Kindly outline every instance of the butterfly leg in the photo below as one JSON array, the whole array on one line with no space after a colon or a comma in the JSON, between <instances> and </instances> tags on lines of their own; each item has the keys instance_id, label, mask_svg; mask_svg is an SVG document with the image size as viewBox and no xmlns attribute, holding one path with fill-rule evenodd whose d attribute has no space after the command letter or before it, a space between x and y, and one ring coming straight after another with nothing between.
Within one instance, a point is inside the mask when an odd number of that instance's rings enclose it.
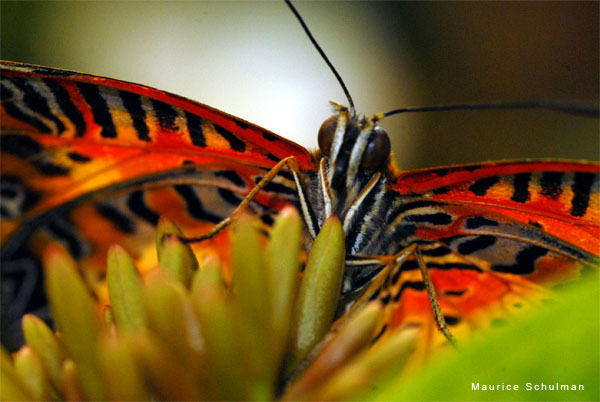
<instances>
[{"instance_id":1,"label":"butterfly leg","mask_svg":"<svg viewBox=\"0 0 600 402\"><path fill-rule=\"evenodd\" d=\"M415 253L424 284L428 295L436 323L438 328L455 348L458 347L457 342L447 326L444 317L429 271L424 261L418 246L415 249Z\"/></svg>"},{"instance_id":2,"label":"butterfly leg","mask_svg":"<svg viewBox=\"0 0 600 402\"><path fill-rule=\"evenodd\" d=\"M194 237L179 237L183 242L188 243L200 242L212 238L231 224L241 213L244 209L265 186L287 165L293 173L297 187L299 184L298 173L300 169L294 156L290 156L281 160L272 168L265 175L252 189L232 212L232 213L214 226L206 233L200 236Z\"/></svg>"},{"instance_id":3,"label":"butterfly leg","mask_svg":"<svg viewBox=\"0 0 600 402\"><path fill-rule=\"evenodd\" d=\"M368 286L343 316L334 323L333 329L338 328L342 324L375 296L379 289L385 286L385 281L394 270L398 269L400 263L409 256L415 252L417 245L412 244L397 254L393 255L369 256L352 256L354 259L345 261L346 266L367 266L378 265L384 267L370 281Z\"/></svg>"},{"instance_id":4,"label":"butterfly leg","mask_svg":"<svg viewBox=\"0 0 600 402\"><path fill-rule=\"evenodd\" d=\"M372 280L369 286L361 296L354 304L349 311L348 316L352 315L356 309L365 304L375 293L380 287L384 286L386 278L396 270L399 269L402 262L411 255L415 255L426 291L429 299L436 324L438 328L453 346L458 347L458 343L447 326L429 271L423 258L418 244L413 243L394 255L380 256L366 256L354 261L349 261L345 264L354 266L380 264L386 267Z\"/></svg>"}]
</instances>

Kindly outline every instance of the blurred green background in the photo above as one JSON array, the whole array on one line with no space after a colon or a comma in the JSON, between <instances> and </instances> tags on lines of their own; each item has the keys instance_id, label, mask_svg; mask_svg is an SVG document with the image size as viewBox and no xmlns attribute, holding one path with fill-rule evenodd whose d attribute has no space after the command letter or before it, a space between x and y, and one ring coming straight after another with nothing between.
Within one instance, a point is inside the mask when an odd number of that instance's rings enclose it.
<instances>
[{"instance_id":1,"label":"blurred green background","mask_svg":"<svg viewBox=\"0 0 600 402\"><path fill-rule=\"evenodd\" d=\"M316 147L316 131L329 112L328 99L344 102L343 93L283 2L1 2L1 58L81 71L141 83L180 94L251 121L310 148ZM371 114L399 107L470 102L494 102L541 98L598 103L599 83L598 2L298 2L296 6L345 80L360 111ZM548 157L598 160L599 148L598 120L547 112L535 111L503 112L475 111L396 116L382 123L390 134L400 167L407 169L486 160Z\"/></svg>"}]
</instances>

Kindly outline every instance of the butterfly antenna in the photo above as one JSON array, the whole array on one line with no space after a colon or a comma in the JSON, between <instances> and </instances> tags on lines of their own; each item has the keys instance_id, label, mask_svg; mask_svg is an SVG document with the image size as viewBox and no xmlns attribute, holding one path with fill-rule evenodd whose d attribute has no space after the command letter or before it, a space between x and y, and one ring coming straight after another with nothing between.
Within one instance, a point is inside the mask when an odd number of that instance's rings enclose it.
<instances>
[{"instance_id":1,"label":"butterfly antenna","mask_svg":"<svg viewBox=\"0 0 600 402\"><path fill-rule=\"evenodd\" d=\"M528 101L508 103L488 104L464 104L446 105L419 107L400 108L382 114L381 118L396 114L416 112L446 111L465 110L513 110L536 109L544 109L588 117L594 117L598 118L600 114L600 109L596 106L550 101L552 100L535 100L533 101Z\"/></svg>"},{"instance_id":2,"label":"butterfly antenna","mask_svg":"<svg viewBox=\"0 0 600 402\"><path fill-rule=\"evenodd\" d=\"M298 20L303 29L313 45L326 63L335 76L338 82L342 88L348 101L352 117L356 116L355 115L355 109L353 100L351 96L347 87L342 78L327 56L310 31L303 19L290 0L285 0L285 2L290 9Z\"/></svg>"}]
</instances>

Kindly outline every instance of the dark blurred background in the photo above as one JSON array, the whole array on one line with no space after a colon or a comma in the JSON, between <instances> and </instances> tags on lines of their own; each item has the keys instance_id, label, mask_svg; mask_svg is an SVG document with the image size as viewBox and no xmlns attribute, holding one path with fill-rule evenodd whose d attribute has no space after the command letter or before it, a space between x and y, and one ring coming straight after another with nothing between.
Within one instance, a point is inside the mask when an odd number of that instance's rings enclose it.
<instances>
[{"instance_id":1,"label":"dark blurred background","mask_svg":"<svg viewBox=\"0 0 600 402\"><path fill-rule=\"evenodd\" d=\"M1 1L1 58L81 71L141 83L183 95L255 123L313 149L316 145L316 131L329 112L328 99L345 103L343 93L283 2L13 2ZM360 112L371 114L399 107L470 102L495 102L542 98L598 104L599 84L599 2L297 2L296 6L347 83ZM597 160L599 156L599 120L542 111L489 112L473 111L396 116L382 122L392 138L399 165L406 169L486 160L548 157Z\"/></svg>"}]
</instances>

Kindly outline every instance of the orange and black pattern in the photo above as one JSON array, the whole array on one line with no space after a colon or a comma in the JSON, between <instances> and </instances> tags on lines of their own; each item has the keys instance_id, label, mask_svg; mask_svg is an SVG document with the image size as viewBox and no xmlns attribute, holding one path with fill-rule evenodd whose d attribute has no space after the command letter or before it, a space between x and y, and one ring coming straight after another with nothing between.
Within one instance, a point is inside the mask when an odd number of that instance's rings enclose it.
<instances>
[{"instance_id":1,"label":"orange and black pattern","mask_svg":"<svg viewBox=\"0 0 600 402\"><path fill-rule=\"evenodd\" d=\"M131 83L77 73L4 61L1 65L1 180L0 197L3 296L2 325L15 324L25 311L39 311L45 307L39 254L49 242L59 241L81 264L91 287L102 278L107 248L114 243L121 244L143 265L148 263L155 225L163 214L177 223L189 237L202 234L228 215L279 160L293 155L299 165L298 179L285 168L249 203L248 210L262 219L267 230L275 213L288 204L300 206L300 199L307 200L305 220L319 229L324 217L324 202L318 174L322 152L310 153L300 146L256 126L209 107L169 93ZM386 165L345 227L347 257L392 255L417 243L437 292L446 321L454 333L485 326L547 296L546 286L578 275L581 264L600 255L600 166L596 163L565 161L515 161L398 172ZM429 337L439 337L415 255L408 257L391 270L374 295L387 305L381 324L381 336L391 328L418 325L428 329ZM382 267L347 266L343 291L347 295L365 287ZM207 243L195 244L196 250L226 243L226 232ZM356 176L365 183L372 179L360 170ZM351 206L352 193L338 193Z\"/></svg>"}]
</instances>

